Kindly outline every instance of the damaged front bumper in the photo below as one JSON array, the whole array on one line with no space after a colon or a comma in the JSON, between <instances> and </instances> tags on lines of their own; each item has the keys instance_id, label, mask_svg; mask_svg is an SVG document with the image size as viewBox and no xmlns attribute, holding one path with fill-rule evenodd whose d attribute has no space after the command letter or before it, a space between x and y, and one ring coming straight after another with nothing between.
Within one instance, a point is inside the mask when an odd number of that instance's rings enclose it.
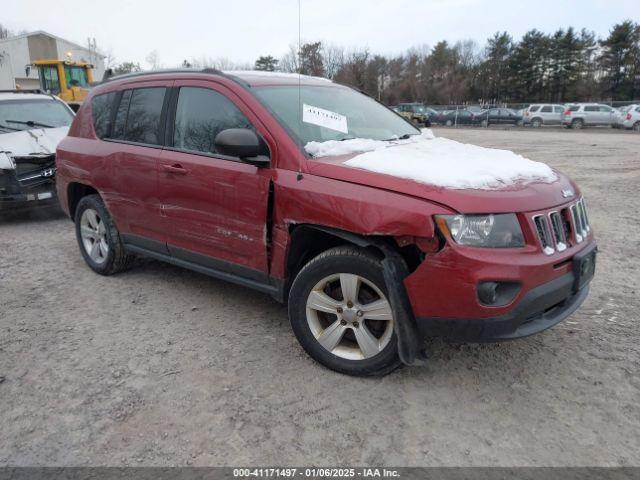
<instances>
[{"instance_id":1,"label":"damaged front bumper","mask_svg":"<svg viewBox=\"0 0 640 480\"><path fill-rule=\"evenodd\" d=\"M55 183L55 155L38 155L25 157L12 157L11 168L0 168L0 210L8 210L23 207L34 206L43 203L49 204L57 202Z\"/></svg>"},{"instance_id":2,"label":"damaged front bumper","mask_svg":"<svg viewBox=\"0 0 640 480\"><path fill-rule=\"evenodd\" d=\"M440 337L455 341L470 342L494 342L521 338L538 333L557 324L575 312L587 297L591 280L595 272L597 245L590 237L586 242L564 256L550 261L540 255L518 257L509 253L493 252L481 252L464 257L451 250L442 254L450 257L447 262L426 264L405 281L413 306L417 328L421 337ZM487 279L495 279L517 287L501 306L487 306L479 299L477 286ZM457 266L455 273L445 276L446 267Z\"/></svg>"}]
</instances>

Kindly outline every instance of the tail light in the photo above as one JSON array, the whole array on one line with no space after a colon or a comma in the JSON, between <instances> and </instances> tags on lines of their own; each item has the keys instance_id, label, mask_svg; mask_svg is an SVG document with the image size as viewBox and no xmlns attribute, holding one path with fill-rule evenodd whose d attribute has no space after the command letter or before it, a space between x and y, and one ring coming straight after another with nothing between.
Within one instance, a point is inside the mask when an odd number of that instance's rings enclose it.
<instances>
[{"instance_id":1,"label":"tail light","mask_svg":"<svg viewBox=\"0 0 640 480\"><path fill-rule=\"evenodd\" d=\"M565 116L570 116L571 114L571 110L566 110L564 113Z\"/></svg>"},{"instance_id":2,"label":"tail light","mask_svg":"<svg viewBox=\"0 0 640 480\"><path fill-rule=\"evenodd\" d=\"M631 120L632 116L631 113L627 113L626 118L626 120Z\"/></svg>"}]
</instances>

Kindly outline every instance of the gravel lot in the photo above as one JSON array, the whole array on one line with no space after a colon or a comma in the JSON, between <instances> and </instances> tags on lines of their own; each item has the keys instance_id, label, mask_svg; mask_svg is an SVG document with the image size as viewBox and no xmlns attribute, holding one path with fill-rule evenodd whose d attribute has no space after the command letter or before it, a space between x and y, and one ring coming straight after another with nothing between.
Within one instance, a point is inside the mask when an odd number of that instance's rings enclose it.
<instances>
[{"instance_id":1,"label":"gravel lot","mask_svg":"<svg viewBox=\"0 0 640 480\"><path fill-rule=\"evenodd\" d=\"M437 129L436 134L466 142L509 149L547 163L571 175L583 188L601 251L590 297L577 313L562 324L533 338L502 344L460 345L430 341L431 363L425 368L404 368L382 379L357 379L336 374L317 365L299 347L289 327L284 306L253 291L153 261L143 261L132 271L105 279L85 267L76 244L71 222L55 211L0 217L0 388L0 465L327 465L517 465L592 466L640 465L640 281L639 240L640 135L598 131Z\"/></svg>"}]
</instances>

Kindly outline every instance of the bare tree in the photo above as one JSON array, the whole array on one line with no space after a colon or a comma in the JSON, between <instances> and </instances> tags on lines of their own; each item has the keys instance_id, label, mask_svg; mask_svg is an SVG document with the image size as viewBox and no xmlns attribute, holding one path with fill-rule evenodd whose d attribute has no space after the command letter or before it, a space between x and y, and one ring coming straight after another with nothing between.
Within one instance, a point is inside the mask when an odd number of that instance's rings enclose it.
<instances>
[{"instance_id":1,"label":"bare tree","mask_svg":"<svg viewBox=\"0 0 640 480\"><path fill-rule=\"evenodd\" d=\"M322 53L324 64L324 71L327 78L334 79L339 71L343 66L345 62L345 51L344 47L331 44L323 44Z\"/></svg>"},{"instance_id":2,"label":"bare tree","mask_svg":"<svg viewBox=\"0 0 640 480\"><path fill-rule=\"evenodd\" d=\"M159 54L157 50L153 50L147 55L145 59L147 63L148 63L151 70L157 70L162 68L162 66L160 62Z\"/></svg>"},{"instance_id":3,"label":"bare tree","mask_svg":"<svg viewBox=\"0 0 640 480\"><path fill-rule=\"evenodd\" d=\"M298 49L296 45L292 44L289 47L289 51L282 57L279 63L279 70L290 73L299 73L299 60Z\"/></svg>"}]
</instances>

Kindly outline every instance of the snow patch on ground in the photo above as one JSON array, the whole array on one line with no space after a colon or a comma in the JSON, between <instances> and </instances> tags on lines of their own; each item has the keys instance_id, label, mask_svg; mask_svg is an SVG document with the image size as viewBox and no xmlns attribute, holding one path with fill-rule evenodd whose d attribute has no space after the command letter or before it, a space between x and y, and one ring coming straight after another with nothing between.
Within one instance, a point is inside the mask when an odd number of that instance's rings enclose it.
<instances>
[{"instance_id":1,"label":"snow patch on ground","mask_svg":"<svg viewBox=\"0 0 640 480\"><path fill-rule=\"evenodd\" d=\"M389 142L366 139L356 139L343 141L309 142L304 148L314 157L335 156L363 152L344 163L348 166L416 181L422 183L454 189L477 189L492 190L519 183L524 184L536 182L550 183L558 179L552 169L544 163L532 161L510 151L480 147L443 138L435 138L429 129L425 129L422 134L409 139Z\"/></svg>"}]
</instances>

